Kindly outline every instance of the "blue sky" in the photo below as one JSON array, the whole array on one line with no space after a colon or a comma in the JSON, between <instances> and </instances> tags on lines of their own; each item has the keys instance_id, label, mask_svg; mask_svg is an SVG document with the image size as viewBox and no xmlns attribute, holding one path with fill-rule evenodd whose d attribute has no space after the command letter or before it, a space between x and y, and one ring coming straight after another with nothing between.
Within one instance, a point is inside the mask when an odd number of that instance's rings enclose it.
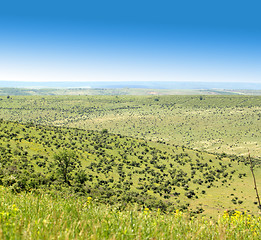
<instances>
[{"instance_id":1,"label":"blue sky","mask_svg":"<svg viewBox=\"0 0 261 240\"><path fill-rule=\"evenodd\" d=\"M17 81L158 81L255 82L261 83L261 18L259 1L222 1L192 1L188 0L180 1L152 1L132 0L118 1L112 0L82 1L78 0L70 1L29 1L25 0L21 1L8 0L0 2L0 80Z\"/></svg>"}]
</instances>

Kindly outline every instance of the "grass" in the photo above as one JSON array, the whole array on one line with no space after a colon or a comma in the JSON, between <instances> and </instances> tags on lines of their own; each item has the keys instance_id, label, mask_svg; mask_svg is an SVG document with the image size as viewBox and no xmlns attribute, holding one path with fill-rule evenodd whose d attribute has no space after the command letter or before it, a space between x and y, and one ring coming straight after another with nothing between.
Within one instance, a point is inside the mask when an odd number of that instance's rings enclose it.
<instances>
[{"instance_id":1,"label":"grass","mask_svg":"<svg viewBox=\"0 0 261 240\"><path fill-rule=\"evenodd\" d=\"M239 96L121 96L57 96L11 97L0 100L0 113L3 118L17 122L0 121L0 184L6 187L0 187L0 239L260 239L260 218L257 214L256 196L249 166L239 154L246 154L249 147L252 156L260 159L260 133L259 129L261 97ZM70 186L65 184L57 173L52 156L62 150L69 150L74 152L81 167L74 170L70 178ZM77 182L76 174L79 169L83 169L86 176L84 183ZM260 166L255 166L257 184L259 190L261 175ZM235 154L228 156L222 152Z\"/></svg>"},{"instance_id":2,"label":"grass","mask_svg":"<svg viewBox=\"0 0 261 240\"><path fill-rule=\"evenodd\" d=\"M141 205L145 204L151 207L162 207L162 203L172 209L182 209L187 208L192 212L197 213L202 210L204 215L215 218L226 209L235 209L255 213L257 209L255 202L255 191L252 187L252 178L249 166L243 159L235 156L222 156L166 144L146 141L114 134L76 129L36 125L1 121L0 126L1 135L0 142L0 155L1 159L0 174L0 182L5 186L9 186L15 191L22 189L28 191L32 188L40 188L40 191L48 191L53 188L60 191L62 182L56 175L56 169L53 163L53 155L62 150L69 150L74 152L86 175L86 181L80 186L83 192L89 192L92 197L98 198L101 202L112 203L135 202ZM79 191L73 178L79 169L76 168L70 180L75 187L71 191ZM260 179L260 172L258 167L255 176ZM188 195L192 191L194 195Z\"/></svg>"},{"instance_id":3,"label":"grass","mask_svg":"<svg viewBox=\"0 0 261 240\"><path fill-rule=\"evenodd\" d=\"M261 233L261 218L237 212L226 212L216 221L203 218L190 218L185 214L179 211L172 212L164 214L157 210L153 211L145 207L141 209L131 205L127 210L121 211L116 207L96 203L90 198L64 198L57 196L56 197L45 194L41 195L37 195L30 193L13 194L6 188L0 186L0 239L49 239L155 239L250 239L260 239Z\"/></svg>"},{"instance_id":4,"label":"grass","mask_svg":"<svg viewBox=\"0 0 261 240\"><path fill-rule=\"evenodd\" d=\"M9 120L23 122L33 122L39 124L71 127L75 127L88 130L98 130L107 129L112 133L141 138L154 141L162 141L205 151L240 155L242 154L247 155L249 149L253 157L259 157L261 153L261 135L258 127L260 123L261 96L202 96L196 96L13 96L10 98L2 97L0 104L0 114L5 120Z\"/></svg>"}]
</instances>

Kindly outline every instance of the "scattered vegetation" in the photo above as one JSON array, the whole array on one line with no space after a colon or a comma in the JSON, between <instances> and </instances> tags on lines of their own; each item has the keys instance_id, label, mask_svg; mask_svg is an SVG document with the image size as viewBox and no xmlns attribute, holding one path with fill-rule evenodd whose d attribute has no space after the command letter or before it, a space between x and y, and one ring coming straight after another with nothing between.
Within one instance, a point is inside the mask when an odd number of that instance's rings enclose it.
<instances>
[{"instance_id":1,"label":"scattered vegetation","mask_svg":"<svg viewBox=\"0 0 261 240\"><path fill-rule=\"evenodd\" d=\"M123 209L127 203L134 203L154 209L160 208L163 212L179 209L183 211L190 211L191 215L202 213L208 215L216 215L226 209L238 209L254 212L257 206L253 202L255 198L255 192L245 187L252 184L249 162L243 157L210 154L172 145L145 141L113 134L103 131L99 132L68 128L56 127L1 121L0 126L1 133L0 140L0 155L1 159L0 182L4 187L9 187L15 192L58 192L63 195L90 196L102 203L120 204Z\"/></svg>"},{"instance_id":2,"label":"scattered vegetation","mask_svg":"<svg viewBox=\"0 0 261 240\"><path fill-rule=\"evenodd\" d=\"M9 95L0 99L0 114L4 118L0 120L0 205L0 238L7 239L143 239L204 239L260 239L259 197L256 193L260 177L260 131L258 124L260 120L259 111L261 107L260 97L240 96L121 96L39 96L31 97ZM253 154L250 162L246 152L248 147ZM252 176L255 170L254 188Z\"/></svg>"},{"instance_id":3,"label":"scattered vegetation","mask_svg":"<svg viewBox=\"0 0 261 240\"><path fill-rule=\"evenodd\" d=\"M239 155L244 154L246 157L249 149L253 157L260 157L261 151L261 135L259 127L260 124L261 96L234 96L230 95L224 96L194 96L24 96L0 97L0 114L6 120L24 122L32 122L36 124L61 126L66 127L75 127L88 130L99 130L106 129L111 133L120 134L126 136L130 136L155 141L159 141L206 151Z\"/></svg>"}]
</instances>

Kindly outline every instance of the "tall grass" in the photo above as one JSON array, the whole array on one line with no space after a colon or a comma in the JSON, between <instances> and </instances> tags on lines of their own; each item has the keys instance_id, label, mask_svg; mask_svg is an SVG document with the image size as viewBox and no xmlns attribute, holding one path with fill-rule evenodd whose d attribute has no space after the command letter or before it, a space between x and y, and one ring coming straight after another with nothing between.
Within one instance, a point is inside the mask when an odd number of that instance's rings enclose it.
<instances>
[{"instance_id":1,"label":"tall grass","mask_svg":"<svg viewBox=\"0 0 261 240\"><path fill-rule=\"evenodd\" d=\"M238 239L260 239L261 235L261 218L240 213L241 212L226 212L220 217L218 221L212 221L202 218L190 218L184 213L177 211L172 213L164 214L159 211L151 211L147 208L140 210L135 206L123 211L119 211L117 207L108 206L96 203L90 198L76 198L72 197L66 198L22 193L20 194L14 194L4 187L0 187L0 239L88 239Z\"/></svg>"}]
</instances>

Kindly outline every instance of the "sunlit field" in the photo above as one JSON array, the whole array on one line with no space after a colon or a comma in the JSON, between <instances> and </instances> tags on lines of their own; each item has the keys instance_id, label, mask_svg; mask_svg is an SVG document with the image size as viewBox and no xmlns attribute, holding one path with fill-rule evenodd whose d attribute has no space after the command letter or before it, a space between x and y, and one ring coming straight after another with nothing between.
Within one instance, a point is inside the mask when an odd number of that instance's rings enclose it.
<instances>
[{"instance_id":1,"label":"sunlit field","mask_svg":"<svg viewBox=\"0 0 261 240\"><path fill-rule=\"evenodd\" d=\"M211 152L234 154L238 155L247 154L249 149L253 157L259 157L261 153L260 111L261 105L261 96L235 96L230 95L226 96L26 96L12 96L11 98L1 97L0 106L0 114L3 119L22 122L33 122L38 124L74 127L90 130L97 130L108 129L109 132L123 135L136 137L154 141L161 141Z\"/></svg>"},{"instance_id":2,"label":"sunlit field","mask_svg":"<svg viewBox=\"0 0 261 240\"><path fill-rule=\"evenodd\" d=\"M139 208L134 206L130 206L123 210L107 205L95 203L92 198L88 197L75 199L71 197L66 198L51 196L46 194L38 195L27 193L13 194L7 189L1 186L0 191L0 235L1 239L101 239L236 239L260 239L261 233L261 218L253 216L243 212L225 212L219 216L218 220L210 220L203 218L191 218L186 214L178 210L164 214L159 210L152 211L148 208Z\"/></svg>"},{"instance_id":3,"label":"sunlit field","mask_svg":"<svg viewBox=\"0 0 261 240\"><path fill-rule=\"evenodd\" d=\"M247 156L249 152L254 164L254 170L259 190L261 177L260 164L260 119L261 97L245 96L7 96L0 99L0 186L0 221L0 239L260 239L260 212Z\"/></svg>"}]
</instances>

